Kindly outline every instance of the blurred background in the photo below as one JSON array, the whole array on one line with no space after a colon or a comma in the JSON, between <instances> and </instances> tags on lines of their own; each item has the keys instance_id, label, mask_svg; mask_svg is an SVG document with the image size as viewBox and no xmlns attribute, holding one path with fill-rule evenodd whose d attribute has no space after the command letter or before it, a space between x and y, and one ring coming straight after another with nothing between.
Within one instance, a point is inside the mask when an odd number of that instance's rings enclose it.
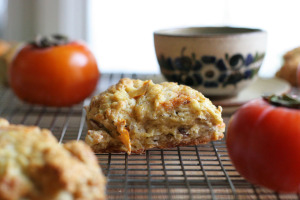
<instances>
[{"instance_id":1,"label":"blurred background","mask_svg":"<svg viewBox=\"0 0 300 200\"><path fill-rule=\"evenodd\" d=\"M74 39L80 39L86 41L96 56L101 72L144 73L159 73L159 67L155 55L153 36L155 30L167 28L194 26L234 26L260 28L266 30L268 34L267 54L259 74L265 77L272 77L282 64L282 57L285 52L294 48L300 46L299 8L300 0L288 0L268 1L254 0L250 1L242 0L154 0L149 1L131 0L113 0L109 1L97 0L0 0L0 39L11 41L28 41L32 39L38 34L46 34L59 33L64 34Z\"/></svg>"}]
</instances>

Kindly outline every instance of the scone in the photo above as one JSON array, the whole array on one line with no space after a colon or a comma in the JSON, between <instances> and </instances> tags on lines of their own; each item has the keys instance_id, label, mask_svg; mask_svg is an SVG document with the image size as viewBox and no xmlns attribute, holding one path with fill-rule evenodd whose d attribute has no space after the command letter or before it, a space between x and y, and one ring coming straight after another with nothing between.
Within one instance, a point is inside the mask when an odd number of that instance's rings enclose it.
<instances>
[{"instance_id":1,"label":"scone","mask_svg":"<svg viewBox=\"0 0 300 200\"><path fill-rule=\"evenodd\" d=\"M170 82L166 82L159 84L154 84L151 80L143 81L124 78L104 92L92 98L90 105L86 107L86 119L89 130L85 139L86 143L90 145L95 152L113 152L142 153L146 150L152 148L169 148L178 146L195 145L223 138L223 134L225 126L221 117L221 107L214 106L210 100L206 98L199 92L189 87Z\"/></svg>"},{"instance_id":2,"label":"scone","mask_svg":"<svg viewBox=\"0 0 300 200\"><path fill-rule=\"evenodd\" d=\"M300 47L299 47L287 52L284 56L284 62L281 68L277 71L276 76L280 78L284 79L294 86L297 86L297 78L296 73L297 75L297 69L300 64Z\"/></svg>"},{"instance_id":3,"label":"scone","mask_svg":"<svg viewBox=\"0 0 300 200\"><path fill-rule=\"evenodd\" d=\"M82 142L72 141L63 145L58 143L56 139L49 130L39 128L32 126L11 125L5 120L0 118L0 200L7 200L27 199L34 200L100 200L105 199L105 185L106 181L100 169L95 156L90 147Z\"/></svg>"}]
</instances>

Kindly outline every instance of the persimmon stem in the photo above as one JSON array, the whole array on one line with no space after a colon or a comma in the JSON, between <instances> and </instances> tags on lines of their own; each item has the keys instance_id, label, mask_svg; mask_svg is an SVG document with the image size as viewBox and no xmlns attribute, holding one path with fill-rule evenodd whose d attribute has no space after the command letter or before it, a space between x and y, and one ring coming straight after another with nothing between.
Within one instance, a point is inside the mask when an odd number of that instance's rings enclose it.
<instances>
[{"instance_id":1,"label":"persimmon stem","mask_svg":"<svg viewBox=\"0 0 300 200\"><path fill-rule=\"evenodd\" d=\"M270 103L271 104L276 106L280 106L290 108L300 109L300 99L297 98L287 94L278 95L272 94L274 95L267 96L263 96L263 99Z\"/></svg>"},{"instance_id":2,"label":"persimmon stem","mask_svg":"<svg viewBox=\"0 0 300 200\"><path fill-rule=\"evenodd\" d=\"M63 35L58 34L54 34L50 36L44 36L38 35L35 39L35 40L29 43L38 48L47 48L49 47L63 45L69 43L69 38Z\"/></svg>"}]
</instances>

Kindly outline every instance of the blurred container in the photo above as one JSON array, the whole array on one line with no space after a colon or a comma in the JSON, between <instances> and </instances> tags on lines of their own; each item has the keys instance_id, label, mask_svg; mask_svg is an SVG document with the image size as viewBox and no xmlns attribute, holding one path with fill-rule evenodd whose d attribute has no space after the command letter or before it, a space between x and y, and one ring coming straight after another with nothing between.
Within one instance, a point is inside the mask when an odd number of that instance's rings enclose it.
<instances>
[{"instance_id":1,"label":"blurred container","mask_svg":"<svg viewBox=\"0 0 300 200\"><path fill-rule=\"evenodd\" d=\"M254 80L263 61L266 49L267 35L265 31L258 29L230 27L193 27L189 28L178 28L154 31L154 40L157 59L159 63L161 72L167 80L190 86L198 90L207 96L216 97L233 96L250 84Z\"/></svg>"}]
</instances>

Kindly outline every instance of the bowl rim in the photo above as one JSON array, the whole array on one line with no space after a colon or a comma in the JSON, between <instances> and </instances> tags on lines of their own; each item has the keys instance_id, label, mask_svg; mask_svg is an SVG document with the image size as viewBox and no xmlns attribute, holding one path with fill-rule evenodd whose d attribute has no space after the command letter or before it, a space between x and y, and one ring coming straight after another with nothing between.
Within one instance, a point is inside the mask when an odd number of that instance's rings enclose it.
<instances>
[{"instance_id":1,"label":"bowl rim","mask_svg":"<svg viewBox=\"0 0 300 200\"><path fill-rule=\"evenodd\" d=\"M187 27L180 27L163 29L157 30L153 32L154 36L158 36L177 37L189 37L187 38L194 37L202 38L209 37L228 37L242 35L246 35L253 34L262 33L266 34L266 31L262 29L258 28L243 27L233 26L191 26ZM177 32L175 31L194 30L200 30L202 29L208 29L220 31L223 30L228 30L233 31L235 32L226 33L222 32L214 33L208 33L186 34Z\"/></svg>"}]
</instances>

